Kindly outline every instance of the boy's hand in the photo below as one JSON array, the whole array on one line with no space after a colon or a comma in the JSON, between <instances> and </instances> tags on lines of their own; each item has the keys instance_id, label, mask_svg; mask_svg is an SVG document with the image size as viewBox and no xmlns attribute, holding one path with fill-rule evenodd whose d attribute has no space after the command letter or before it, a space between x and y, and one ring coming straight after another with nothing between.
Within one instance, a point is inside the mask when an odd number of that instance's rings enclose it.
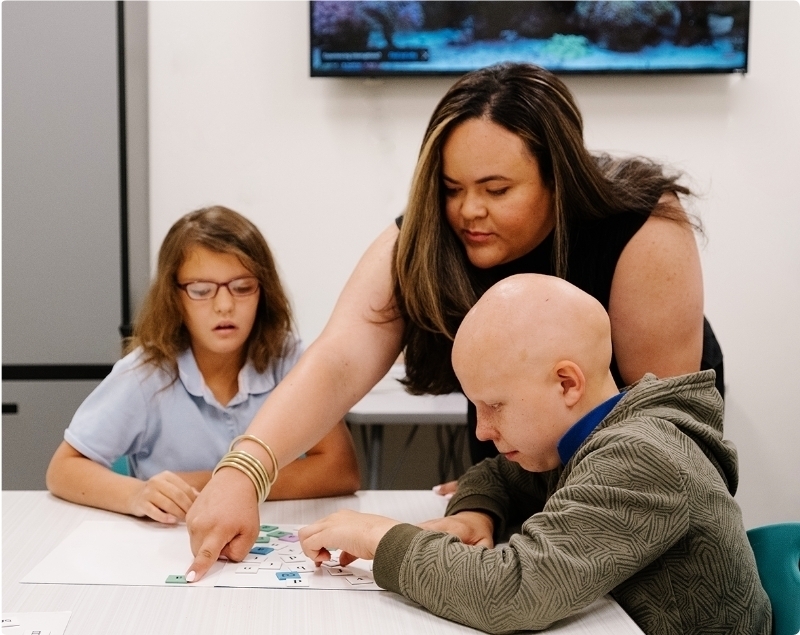
<instances>
[{"instance_id":1,"label":"boy's hand","mask_svg":"<svg viewBox=\"0 0 800 635\"><path fill-rule=\"evenodd\" d=\"M493 535L494 522L491 516L482 512L470 511L462 511L451 516L427 521L418 525L424 529L442 532L457 536L464 543L470 545L477 545L494 548Z\"/></svg>"},{"instance_id":2,"label":"boy's hand","mask_svg":"<svg viewBox=\"0 0 800 635\"><path fill-rule=\"evenodd\" d=\"M181 520L185 519L187 513L199 492L177 475L167 470L152 477L148 481L143 481L130 500L130 514L139 517L146 516L164 524L174 524Z\"/></svg>"},{"instance_id":3,"label":"boy's hand","mask_svg":"<svg viewBox=\"0 0 800 635\"><path fill-rule=\"evenodd\" d=\"M458 480L454 480L441 484L437 485L432 488L433 492L448 499L452 497L457 490L458 484Z\"/></svg>"},{"instance_id":4,"label":"boy's hand","mask_svg":"<svg viewBox=\"0 0 800 635\"><path fill-rule=\"evenodd\" d=\"M389 529L400 523L395 520L381 516L356 512L348 510L341 510L301 529L298 533L304 553L318 564L331 558L330 549L342 549L339 559L340 566L345 566L358 558L373 559L379 542Z\"/></svg>"}]
</instances>

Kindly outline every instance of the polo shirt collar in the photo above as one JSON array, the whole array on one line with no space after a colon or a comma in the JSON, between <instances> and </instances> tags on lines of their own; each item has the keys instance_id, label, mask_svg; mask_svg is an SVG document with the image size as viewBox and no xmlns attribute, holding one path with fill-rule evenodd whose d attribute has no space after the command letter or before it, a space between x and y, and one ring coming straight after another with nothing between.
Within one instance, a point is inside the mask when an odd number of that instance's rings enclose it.
<instances>
[{"instance_id":1,"label":"polo shirt collar","mask_svg":"<svg viewBox=\"0 0 800 635\"><path fill-rule=\"evenodd\" d=\"M185 388L191 395L198 397L203 397L205 384L191 349L192 348L188 348L178 355L177 361L179 377Z\"/></svg>"},{"instance_id":2,"label":"polo shirt collar","mask_svg":"<svg viewBox=\"0 0 800 635\"><path fill-rule=\"evenodd\" d=\"M203 398L216 404L216 399L207 387L199 369L191 348L187 348L177 358L179 377L188 393L194 396ZM238 380L239 390L236 396L229 402L228 407L235 405L243 401L250 395L266 393L276 386L272 373L258 373L249 358L239 373Z\"/></svg>"},{"instance_id":3,"label":"polo shirt collar","mask_svg":"<svg viewBox=\"0 0 800 635\"><path fill-rule=\"evenodd\" d=\"M567 431L558 442L557 449L562 465L566 465L569 460L580 446L611 411L620 399L624 396L625 392L620 392L594 408L571 427Z\"/></svg>"},{"instance_id":4,"label":"polo shirt collar","mask_svg":"<svg viewBox=\"0 0 800 635\"><path fill-rule=\"evenodd\" d=\"M253 395L262 394L268 392L274 388L276 384L274 373L268 371L263 373L258 373L249 358L239 373L239 393L246 395Z\"/></svg>"}]
</instances>

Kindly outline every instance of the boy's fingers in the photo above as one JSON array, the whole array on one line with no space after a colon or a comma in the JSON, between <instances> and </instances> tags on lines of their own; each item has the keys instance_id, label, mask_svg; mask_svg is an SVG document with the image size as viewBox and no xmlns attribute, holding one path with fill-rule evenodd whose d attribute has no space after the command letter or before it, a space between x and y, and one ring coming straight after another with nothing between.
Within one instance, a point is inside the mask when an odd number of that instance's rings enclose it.
<instances>
[{"instance_id":1,"label":"boy's fingers","mask_svg":"<svg viewBox=\"0 0 800 635\"><path fill-rule=\"evenodd\" d=\"M454 480L441 484L437 485L432 488L435 493L447 497L451 497L457 490L458 481Z\"/></svg>"},{"instance_id":2,"label":"boy's fingers","mask_svg":"<svg viewBox=\"0 0 800 635\"><path fill-rule=\"evenodd\" d=\"M353 562L357 559L357 557L344 551L340 553L339 560L339 565L343 567L348 565Z\"/></svg>"}]
</instances>

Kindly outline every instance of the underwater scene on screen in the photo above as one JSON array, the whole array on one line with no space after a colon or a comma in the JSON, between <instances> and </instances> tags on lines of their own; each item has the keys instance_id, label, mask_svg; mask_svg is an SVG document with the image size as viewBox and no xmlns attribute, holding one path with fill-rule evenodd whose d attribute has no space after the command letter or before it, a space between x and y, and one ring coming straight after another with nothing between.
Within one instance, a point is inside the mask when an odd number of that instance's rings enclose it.
<instances>
[{"instance_id":1,"label":"underwater scene on screen","mask_svg":"<svg viewBox=\"0 0 800 635\"><path fill-rule=\"evenodd\" d=\"M432 1L326 1L311 2L311 74L345 76L415 75L459 74L501 62L529 62L561 73L644 72L734 72L746 70L750 2L733 1L725 2L634 0L594 0L570 2Z\"/></svg>"}]
</instances>

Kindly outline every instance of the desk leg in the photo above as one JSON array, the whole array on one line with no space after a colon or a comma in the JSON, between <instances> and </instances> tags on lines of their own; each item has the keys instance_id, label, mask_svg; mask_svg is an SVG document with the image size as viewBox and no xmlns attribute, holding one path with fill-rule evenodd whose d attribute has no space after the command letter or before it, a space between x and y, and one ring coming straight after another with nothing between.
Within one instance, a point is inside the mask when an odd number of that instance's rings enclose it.
<instances>
[{"instance_id":1,"label":"desk leg","mask_svg":"<svg viewBox=\"0 0 800 635\"><path fill-rule=\"evenodd\" d=\"M380 489L380 484L382 449L383 425L377 424L369 425L370 431L370 442L368 450L369 454L368 464L369 476L369 490L375 490Z\"/></svg>"}]
</instances>

